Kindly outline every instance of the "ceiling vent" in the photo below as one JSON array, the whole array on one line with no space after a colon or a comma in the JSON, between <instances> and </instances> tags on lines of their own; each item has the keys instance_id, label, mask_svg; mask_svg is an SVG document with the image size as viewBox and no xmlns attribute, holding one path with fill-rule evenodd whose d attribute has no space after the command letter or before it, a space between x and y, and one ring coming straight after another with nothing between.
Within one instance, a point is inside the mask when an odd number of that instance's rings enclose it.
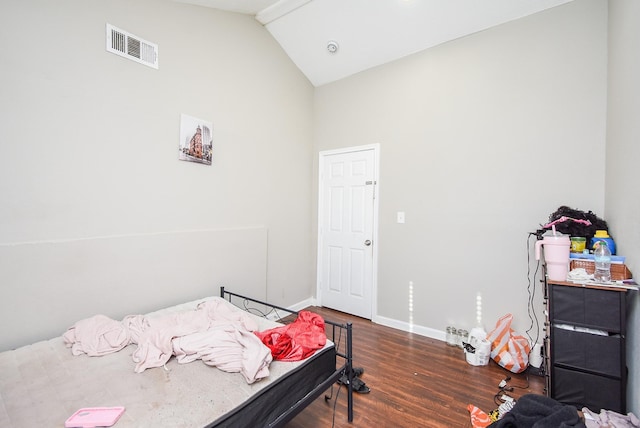
<instances>
[{"instance_id":1,"label":"ceiling vent","mask_svg":"<svg viewBox=\"0 0 640 428\"><path fill-rule=\"evenodd\" d=\"M151 43L125 31L111 25L107 23L106 28L106 47L107 51L151 67L158 69L158 48L157 44Z\"/></svg>"}]
</instances>

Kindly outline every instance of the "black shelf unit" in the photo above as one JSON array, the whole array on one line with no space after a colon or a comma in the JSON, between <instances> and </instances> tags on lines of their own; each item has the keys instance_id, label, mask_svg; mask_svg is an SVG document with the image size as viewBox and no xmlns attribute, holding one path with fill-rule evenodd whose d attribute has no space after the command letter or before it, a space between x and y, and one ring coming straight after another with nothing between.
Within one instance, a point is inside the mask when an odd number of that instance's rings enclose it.
<instances>
[{"instance_id":1,"label":"black shelf unit","mask_svg":"<svg viewBox=\"0 0 640 428\"><path fill-rule=\"evenodd\" d=\"M586 286L559 281L545 280L545 295L547 312L545 353L547 390L549 396L563 403L573 405L580 409L585 406L596 413L605 408L626 415L626 394L627 378L626 355L626 289Z\"/></svg>"}]
</instances>

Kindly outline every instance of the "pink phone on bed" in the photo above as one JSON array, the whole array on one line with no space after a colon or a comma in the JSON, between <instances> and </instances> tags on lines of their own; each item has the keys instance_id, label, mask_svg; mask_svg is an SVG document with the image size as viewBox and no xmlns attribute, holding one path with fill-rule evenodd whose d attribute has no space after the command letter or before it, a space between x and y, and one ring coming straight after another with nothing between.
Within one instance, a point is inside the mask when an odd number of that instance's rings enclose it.
<instances>
[{"instance_id":1,"label":"pink phone on bed","mask_svg":"<svg viewBox=\"0 0 640 428\"><path fill-rule=\"evenodd\" d=\"M124 407L96 407L92 408L81 408L65 421L65 428L82 428L109 427L114 425L123 413L125 409Z\"/></svg>"}]
</instances>

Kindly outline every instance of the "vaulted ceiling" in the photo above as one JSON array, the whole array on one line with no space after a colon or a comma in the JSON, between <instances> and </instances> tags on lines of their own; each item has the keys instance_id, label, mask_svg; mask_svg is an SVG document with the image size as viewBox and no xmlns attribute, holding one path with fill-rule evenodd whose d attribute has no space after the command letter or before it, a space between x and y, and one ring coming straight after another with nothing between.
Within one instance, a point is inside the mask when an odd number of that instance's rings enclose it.
<instances>
[{"instance_id":1,"label":"vaulted ceiling","mask_svg":"<svg viewBox=\"0 0 640 428\"><path fill-rule=\"evenodd\" d=\"M574 0L173 0L180 2L251 15L263 24L314 86L320 86L368 69L461 37L569 2Z\"/></svg>"}]
</instances>

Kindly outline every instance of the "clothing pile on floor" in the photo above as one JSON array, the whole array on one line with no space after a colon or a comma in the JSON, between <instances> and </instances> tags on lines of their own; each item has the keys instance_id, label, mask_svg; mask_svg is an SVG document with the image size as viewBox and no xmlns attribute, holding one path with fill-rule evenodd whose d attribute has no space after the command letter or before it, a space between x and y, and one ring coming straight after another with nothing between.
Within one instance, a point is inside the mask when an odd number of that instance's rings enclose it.
<instances>
[{"instance_id":1,"label":"clothing pile on floor","mask_svg":"<svg viewBox=\"0 0 640 428\"><path fill-rule=\"evenodd\" d=\"M561 403L544 395L526 394L519 399L512 408L504 412L493 411L488 414L470 403L468 407L473 428L594 428L598 427L619 428L640 428L640 420L632 413L622 415L612 411L604 410L597 414L584 407L580 413L574 406Z\"/></svg>"},{"instance_id":2,"label":"clothing pile on floor","mask_svg":"<svg viewBox=\"0 0 640 428\"><path fill-rule=\"evenodd\" d=\"M619 428L636 427L640 427L640 419L632 413L628 413L626 416L609 410L601 410L600 414L595 413L584 407L582 410L584 416L586 428L606 427Z\"/></svg>"}]
</instances>

